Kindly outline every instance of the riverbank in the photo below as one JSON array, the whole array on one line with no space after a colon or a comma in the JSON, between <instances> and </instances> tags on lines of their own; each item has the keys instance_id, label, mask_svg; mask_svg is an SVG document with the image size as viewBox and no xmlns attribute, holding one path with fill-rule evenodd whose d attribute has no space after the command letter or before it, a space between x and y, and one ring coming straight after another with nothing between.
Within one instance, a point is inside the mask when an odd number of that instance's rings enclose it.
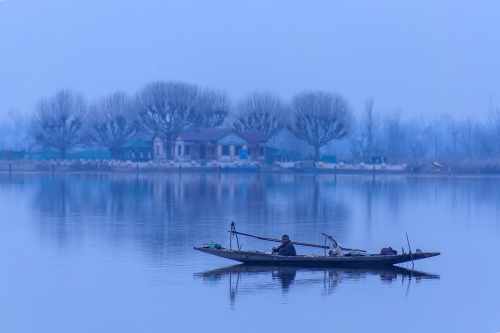
<instances>
[{"instance_id":1,"label":"riverbank","mask_svg":"<svg viewBox=\"0 0 500 333\"><path fill-rule=\"evenodd\" d=\"M193 161L181 161L158 163L150 162L140 162L105 160L69 160L65 161L35 160L20 159L8 161L0 161L0 171L15 172L250 172L273 173L329 173L333 174L366 173L386 173L384 174L397 173L399 174L408 172L406 165L388 165L382 164L374 165L333 163L318 162L317 167L311 168L297 168L294 162L282 163L281 166L270 166L265 164L253 163L244 163L232 161L212 161L201 163ZM251 166L250 170L246 170L243 166Z\"/></svg>"},{"instance_id":2,"label":"riverbank","mask_svg":"<svg viewBox=\"0 0 500 333\"><path fill-rule=\"evenodd\" d=\"M231 162L208 162L201 164L193 161L160 163L104 160L55 161L18 159L9 161L0 161L0 172L142 172L169 172L173 173L186 172L228 172L226 167L236 167L239 163ZM293 162L287 162L277 166L273 166L257 164L257 172L264 173L278 173L335 174L443 174L470 174L474 175L489 174L500 174L500 163L457 163L451 167L436 168L432 166L422 165L409 166L405 164L392 165L378 164L374 165L360 164L329 163L319 162L316 168L308 168L304 169L296 168Z\"/></svg>"}]
</instances>

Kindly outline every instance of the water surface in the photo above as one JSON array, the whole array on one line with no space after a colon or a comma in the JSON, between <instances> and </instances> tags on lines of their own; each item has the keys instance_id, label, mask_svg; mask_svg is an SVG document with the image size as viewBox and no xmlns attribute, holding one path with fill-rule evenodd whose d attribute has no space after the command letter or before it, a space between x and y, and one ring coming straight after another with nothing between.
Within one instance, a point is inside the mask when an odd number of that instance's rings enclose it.
<instances>
[{"instance_id":1,"label":"water surface","mask_svg":"<svg viewBox=\"0 0 500 333\"><path fill-rule=\"evenodd\" d=\"M0 174L0 264L2 268L0 283L0 327L6 332L189 332L212 331L267 332L274 331L307 332L328 330L342 332L500 332L499 307L500 178L381 176L374 178L360 175L340 176L328 175L130 174ZM322 232L331 234L344 246L360 247L374 253L389 245L398 251L408 247L405 234L409 234L412 250L441 251L442 256L415 262L415 272L411 272L411 264L388 270L332 269L304 269L242 266L230 261L194 251L192 247L215 241L226 247L229 243L229 223L234 220L239 231L278 238L285 232L294 240L312 243L324 243ZM275 243L241 237L243 249L269 250ZM297 247L299 253L322 253L321 249Z\"/></svg>"}]
</instances>

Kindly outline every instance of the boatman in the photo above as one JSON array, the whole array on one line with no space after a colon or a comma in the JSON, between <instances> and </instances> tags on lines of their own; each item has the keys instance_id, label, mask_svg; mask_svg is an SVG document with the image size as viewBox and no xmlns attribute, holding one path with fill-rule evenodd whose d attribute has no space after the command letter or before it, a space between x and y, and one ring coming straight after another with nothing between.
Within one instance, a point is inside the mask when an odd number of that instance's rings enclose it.
<instances>
[{"instance_id":1,"label":"boatman","mask_svg":"<svg viewBox=\"0 0 500 333\"><path fill-rule=\"evenodd\" d=\"M282 243L279 247L275 248L273 246L272 253L277 253L278 255L285 256L296 256L296 251L293 244L289 239L289 236L285 234L285 235L282 236Z\"/></svg>"}]
</instances>

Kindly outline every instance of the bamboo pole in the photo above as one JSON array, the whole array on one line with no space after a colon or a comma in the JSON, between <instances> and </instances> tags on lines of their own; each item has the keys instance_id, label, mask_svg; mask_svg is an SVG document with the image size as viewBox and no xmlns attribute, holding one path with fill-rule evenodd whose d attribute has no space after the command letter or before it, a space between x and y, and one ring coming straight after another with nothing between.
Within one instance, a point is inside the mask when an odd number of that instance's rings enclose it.
<instances>
[{"instance_id":1,"label":"bamboo pole","mask_svg":"<svg viewBox=\"0 0 500 333\"><path fill-rule=\"evenodd\" d=\"M411 257L412 263L412 270L414 267L414 262L412 253L410 245L409 240L407 233L406 232L406 236L409 248L409 253Z\"/></svg>"},{"instance_id":2,"label":"bamboo pole","mask_svg":"<svg viewBox=\"0 0 500 333\"><path fill-rule=\"evenodd\" d=\"M277 242L281 243L283 241L280 239L270 238L266 237L258 236L245 233L236 231L229 231L227 232L238 234L255 238L262 240ZM311 247L324 248L329 249L329 246L315 244L300 242L291 241L294 245L298 245Z\"/></svg>"}]
</instances>

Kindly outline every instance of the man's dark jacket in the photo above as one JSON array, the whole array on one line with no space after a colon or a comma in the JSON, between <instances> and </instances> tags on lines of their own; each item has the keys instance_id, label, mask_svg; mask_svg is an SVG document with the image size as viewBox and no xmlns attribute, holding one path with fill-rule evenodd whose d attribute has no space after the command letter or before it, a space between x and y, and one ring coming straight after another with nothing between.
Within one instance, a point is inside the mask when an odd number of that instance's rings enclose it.
<instances>
[{"instance_id":1,"label":"man's dark jacket","mask_svg":"<svg viewBox=\"0 0 500 333\"><path fill-rule=\"evenodd\" d=\"M281 244L278 248L276 248L278 255L287 256L296 256L296 251L291 241L289 241L286 243Z\"/></svg>"}]
</instances>

